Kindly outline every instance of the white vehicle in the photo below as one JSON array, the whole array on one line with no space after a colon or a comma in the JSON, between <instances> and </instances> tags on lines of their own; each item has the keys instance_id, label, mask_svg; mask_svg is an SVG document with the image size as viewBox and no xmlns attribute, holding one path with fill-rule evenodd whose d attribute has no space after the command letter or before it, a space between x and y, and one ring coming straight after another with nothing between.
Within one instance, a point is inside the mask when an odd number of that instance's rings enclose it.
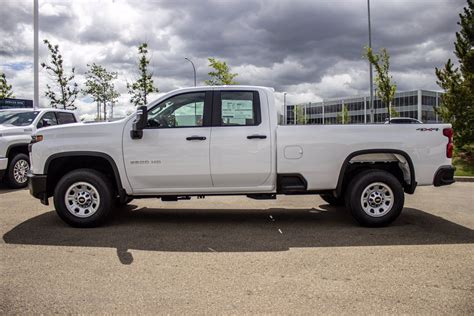
<instances>
[{"instance_id":1,"label":"white vehicle","mask_svg":"<svg viewBox=\"0 0 474 316\"><path fill-rule=\"evenodd\" d=\"M12 188L19 188L27 186L27 173L30 167L28 152L28 146L31 140L31 135L39 129L49 126L73 123L78 122L73 112L64 110L41 108L43 109L8 109L0 110L0 180L4 179L8 186Z\"/></svg>"},{"instance_id":2,"label":"white vehicle","mask_svg":"<svg viewBox=\"0 0 474 316\"><path fill-rule=\"evenodd\" d=\"M70 225L78 227L90 227L102 224L114 210L114 206L127 203L130 199L160 197L164 202L210 195L242 195L256 199L275 199L278 194L319 194L330 204L345 204L359 223L366 226L381 226L389 224L399 216L404 204L404 193L413 194L417 185L445 185L453 183L454 169L451 165L452 146L452 130L450 124L326 125L278 126L273 89L251 86L217 86L189 88L173 91L146 106L140 107L136 113L120 121L87 125L81 124L54 127L38 132L30 155L32 163L29 186L31 194L47 205L49 197L54 196L54 205L59 216Z\"/></svg>"}]
</instances>

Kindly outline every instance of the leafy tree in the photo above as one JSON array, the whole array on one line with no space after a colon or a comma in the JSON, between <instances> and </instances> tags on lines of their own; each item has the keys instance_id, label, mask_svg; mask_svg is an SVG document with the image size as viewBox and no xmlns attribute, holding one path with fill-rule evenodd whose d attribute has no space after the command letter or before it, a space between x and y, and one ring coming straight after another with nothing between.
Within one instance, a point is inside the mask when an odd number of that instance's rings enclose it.
<instances>
[{"instance_id":1,"label":"leafy tree","mask_svg":"<svg viewBox=\"0 0 474 316\"><path fill-rule=\"evenodd\" d=\"M294 115L296 124L300 125L304 125L308 123L308 120L306 115L305 114L305 106L303 105L295 105L294 108Z\"/></svg>"},{"instance_id":2,"label":"leafy tree","mask_svg":"<svg viewBox=\"0 0 474 316\"><path fill-rule=\"evenodd\" d=\"M6 78L6 74L2 73L0 75L0 99L10 98L14 98L13 92L12 89L12 85L8 85Z\"/></svg>"},{"instance_id":3,"label":"leafy tree","mask_svg":"<svg viewBox=\"0 0 474 316\"><path fill-rule=\"evenodd\" d=\"M73 67L70 75L65 72L63 65L63 59L59 51L59 45L52 45L46 38L43 43L46 44L51 55L51 62L48 64L43 62L41 65L48 73L55 83L55 87L52 87L47 83L47 90L45 96L49 98L52 107L56 108L69 109L74 110L75 108L74 103L79 92L78 84L74 82L75 73L75 68Z\"/></svg>"},{"instance_id":4,"label":"leafy tree","mask_svg":"<svg viewBox=\"0 0 474 316\"><path fill-rule=\"evenodd\" d=\"M85 84L86 88L82 90L83 94L90 95L97 104L97 120L101 120L101 108L103 105L103 119L106 120L107 118L107 113L106 108L107 103L113 104L119 96L119 94L115 89L113 82L113 80L117 79L117 72L108 72L105 67L94 63L91 65L86 65L90 68L86 73L86 82Z\"/></svg>"},{"instance_id":5,"label":"leafy tree","mask_svg":"<svg viewBox=\"0 0 474 316\"><path fill-rule=\"evenodd\" d=\"M446 91L441 97L441 104L437 111L443 120L452 124L454 132L454 141L458 150L470 151L473 156L473 147L470 145L474 143L474 50L474 5L472 0L468 0L464 12L460 14L460 20L458 24L461 28L460 32L456 32L456 37L454 54L458 59L459 67L455 67L451 59L447 61L443 68L434 70L438 79L437 84Z\"/></svg>"},{"instance_id":6,"label":"leafy tree","mask_svg":"<svg viewBox=\"0 0 474 316\"><path fill-rule=\"evenodd\" d=\"M214 58L208 58L209 62L210 62L209 66L215 70L208 73L211 79L204 81L208 85L232 85L239 84L233 79L239 74L235 73L231 73L228 66L226 62L220 61Z\"/></svg>"},{"instance_id":7,"label":"leafy tree","mask_svg":"<svg viewBox=\"0 0 474 316\"><path fill-rule=\"evenodd\" d=\"M337 115L337 122L341 124L350 124L351 121L348 109L346 105L343 105L341 113Z\"/></svg>"},{"instance_id":8,"label":"leafy tree","mask_svg":"<svg viewBox=\"0 0 474 316\"><path fill-rule=\"evenodd\" d=\"M392 77L389 73L389 69L390 63L389 61L390 57L386 49L384 48L381 49L379 54L373 52L373 51L370 47L366 47L366 51L365 56L371 64L375 67L376 73L375 81L378 89L376 91L377 96L379 97L386 106L389 119L391 118L391 103L394 97L397 88L396 84L392 83Z\"/></svg>"},{"instance_id":9,"label":"leafy tree","mask_svg":"<svg viewBox=\"0 0 474 316\"><path fill-rule=\"evenodd\" d=\"M127 83L128 92L131 96L130 101L132 103L136 106L139 106L147 104L147 96L151 93L155 92L159 92L158 88L154 87L154 83L152 78L153 74L148 71L148 67L150 60L148 57L148 47L147 43L143 43L138 47L139 57L139 63L138 67L139 71L139 79L135 82L131 84Z\"/></svg>"},{"instance_id":10,"label":"leafy tree","mask_svg":"<svg viewBox=\"0 0 474 316\"><path fill-rule=\"evenodd\" d=\"M390 106L390 118L395 117L399 117L400 115L396 110L394 106Z\"/></svg>"}]
</instances>

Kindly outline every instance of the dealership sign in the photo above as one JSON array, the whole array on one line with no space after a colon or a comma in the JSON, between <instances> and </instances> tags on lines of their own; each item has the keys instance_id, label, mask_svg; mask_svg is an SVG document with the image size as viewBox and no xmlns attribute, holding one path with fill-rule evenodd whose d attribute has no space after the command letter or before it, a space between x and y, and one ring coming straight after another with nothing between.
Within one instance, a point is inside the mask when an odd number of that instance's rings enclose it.
<instances>
[{"instance_id":1,"label":"dealership sign","mask_svg":"<svg viewBox=\"0 0 474 316\"><path fill-rule=\"evenodd\" d=\"M6 98L4 99L0 99L0 109L17 108L33 108L33 102L32 100L20 99L16 99Z\"/></svg>"}]
</instances>

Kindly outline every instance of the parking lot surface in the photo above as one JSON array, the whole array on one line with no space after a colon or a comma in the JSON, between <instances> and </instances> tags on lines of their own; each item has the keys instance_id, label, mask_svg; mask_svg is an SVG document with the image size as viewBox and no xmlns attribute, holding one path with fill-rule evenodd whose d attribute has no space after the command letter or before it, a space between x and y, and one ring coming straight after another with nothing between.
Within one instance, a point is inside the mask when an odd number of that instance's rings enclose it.
<instances>
[{"instance_id":1,"label":"parking lot surface","mask_svg":"<svg viewBox=\"0 0 474 316\"><path fill-rule=\"evenodd\" d=\"M43 206L25 190L15 191L0 189L0 313L106 313L217 314L258 313L299 314L350 314L375 313L474 314L474 183L457 183L443 188L420 187L414 196L408 195L404 211L398 220L389 227L376 229L358 227L343 209L329 206L317 196L283 196L274 201L257 201L239 197L212 197L201 200L162 202L156 199L134 200L128 207L117 210L115 216L106 226L93 229L78 229L69 227L56 216L53 205Z\"/></svg>"}]
</instances>

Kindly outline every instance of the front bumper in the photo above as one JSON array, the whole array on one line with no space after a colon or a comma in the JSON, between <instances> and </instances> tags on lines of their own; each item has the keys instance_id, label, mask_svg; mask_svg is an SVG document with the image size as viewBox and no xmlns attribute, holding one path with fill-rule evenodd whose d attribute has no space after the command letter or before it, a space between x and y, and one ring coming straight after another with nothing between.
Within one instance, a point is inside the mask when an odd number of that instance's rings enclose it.
<instances>
[{"instance_id":1,"label":"front bumper","mask_svg":"<svg viewBox=\"0 0 474 316\"><path fill-rule=\"evenodd\" d=\"M6 170L8 165L8 158L0 157L0 170Z\"/></svg>"},{"instance_id":2,"label":"front bumper","mask_svg":"<svg viewBox=\"0 0 474 316\"><path fill-rule=\"evenodd\" d=\"M454 177L455 168L452 166L441 166L437 171L434 177L433 184L436 187L440 186L449 185L455 182Z\"/></svg>"},{"instance_id":3,"label":"front bumper","mask_svg":"<svg viewBox=\"0 0 474 316\"><path fill-rule=\"evenodd\" d=\"M6 172L8 165L8 158L0 158L0 180L1 180Z\"/></svg>"},{"instance_id":4,"label":"front bumper","mask_svg":"<svg viewBox=\"0 0 474 316\"><path fill-rule=\"evenodd\" d=\"M31 195L36 198L40 199L41 203L45 205L48 205L47 180L47 175L42 175L34 174L30 173L28 173L28 187Z\"/></svg>"}]
</instances>

